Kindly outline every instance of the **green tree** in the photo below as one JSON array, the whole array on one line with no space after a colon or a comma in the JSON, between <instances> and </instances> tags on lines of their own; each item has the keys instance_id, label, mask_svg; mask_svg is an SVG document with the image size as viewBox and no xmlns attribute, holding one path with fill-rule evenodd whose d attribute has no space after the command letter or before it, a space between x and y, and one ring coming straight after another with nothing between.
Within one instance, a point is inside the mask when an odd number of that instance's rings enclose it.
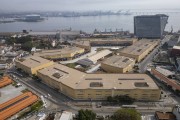
<instances>
[{"instance_id":1,"label":"green tree","mask_svg":"<svg viewBox=\"0 0 180 120\"><path fill-rule=\"evenodd\" d=\"M31 41L27 41L29 42L26 42L23 44L21 48L26 51L31 51L31 50L33 46L32 42Z\"/></svg>"},{"instance_id":2,"label":"green tree","mask_svg":"<svg viewBox=\"0 0 180 120\"><path fill-rule=\"evenodd\" d=\"M113 97L112 96L108 96L107 99L108 102L113 102Z\"/></svg>"},{"instance_id":3,"label":"green tree","mask_svg":"<svg viewBox=\"0 0 180 120\"><path fill-rule=\"evenodd\" d=\"M16 42L19 43L23 44L27 42L32 41L32 38L30 36L26 36L24 37L16 38Z\"/></svg>"},{"instance_id":4,"label":"green tree","mask_svg":"<svg viewBox=\"0 0 180 120\"><path fill-rule=\"evenodd\" d=\"M120 109L116 111L112 117L112 120L141 120L141 116L139 112L138 112L134 109L129 109L125 108L127 109L123 108L125 109Z\"/></svg>"},{"instance_id":5,"label":"green tree","mask_svg":"<svg viewBox=\"0 0 180 120\"><path fill-rule=\"evenodd\" d=\"M39 79L38 78L38 76L34 75L31 77L35 80Z\"/></svg>"},{"instance_id":6,"label":"green tree","mask_svg":"<svg viewBox=\"0 0 180 120\"><path fill-rule=\"evenodd\" d=\"M118 103L122 103L131 104L136 100L128 96L124 95L116 95L118 96L110 97L112 96L107 97L107 101L109 102Z\"/></svg>"},{"instance_id":7,"label":"green tree","mask_svg":"<svg viewBox=\"0 0 180 120\"><path fill-rule=\"evenodd\" d=\"M6 40L6 44L10 45L14 45L12 44L16 43L16 39L14 38L9 38L7 39Z\"/></svg>"},{"instance_id":8,"label":"green tree","mask_svg":"<svg viewBox=\"0 0 180 120\"><path fill-rule=\"evenodd\" d=\"M89 110L85 109L87 110L82 110L82 109L78 111L78 120L95 120L96 118L96 113L92 112L94 111Z\"/></svg>"}]
</instances>

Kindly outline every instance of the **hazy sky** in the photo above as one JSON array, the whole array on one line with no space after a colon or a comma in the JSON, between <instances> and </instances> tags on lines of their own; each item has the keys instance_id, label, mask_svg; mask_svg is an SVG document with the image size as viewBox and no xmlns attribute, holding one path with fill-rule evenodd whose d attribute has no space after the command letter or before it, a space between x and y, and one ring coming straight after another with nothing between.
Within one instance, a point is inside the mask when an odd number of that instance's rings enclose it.
<instances>
[{"instance_id":1,"label":"hazy sky","mask_svg":"<svg viewBox=\"0 0 180 120\"><path fill-rule=\"evenodd\" d=\"M71 11L75 10L109 10L128 9L179 9L180 7L180 0L0 0L0 10L3 11L22 11L41 10L53 10L51 11L60 10L67 10Z\"/></svg>"}]
</instances>

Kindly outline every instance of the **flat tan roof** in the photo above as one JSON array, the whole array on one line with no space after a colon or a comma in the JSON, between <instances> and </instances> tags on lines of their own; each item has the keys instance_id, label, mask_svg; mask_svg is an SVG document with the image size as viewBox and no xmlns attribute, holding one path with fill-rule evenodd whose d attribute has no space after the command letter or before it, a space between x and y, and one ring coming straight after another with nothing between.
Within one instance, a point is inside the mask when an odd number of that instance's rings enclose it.
<instances>
[{"instance_id":1,"label":"flat tan roof","mask_svg":"<svg viewBox=\"0 0 180 120\"><path fill-rule=\"evenodd\" d=\"M28 68L32 68L40 66L44 64L46 64L50 62L52 62L52 61L36 56L30 56L28 57L16 60L16 62L18 62L25 66L30 67Z\"/></svg>"},{"instance_id":2,"label":"flat tan roof","mask_svg":"<svg viewBox=\"0 0 180 120\"><path fill-rule=\"evenodd\" d=\"M49 77L54 80L75 89L158 89L157 85L154 82L148 75L144 74L89 74L81 72L63 65L59 64L55 64L55 65L48 67L38 71L38 75L40 73L44 75L45 76ZM137 86L142 86L140 87Z\"/></svg>"},{"instance_id":3,"label":"flat tan roof","mask_svg":"<svg viewBox=\"0 0 180 120\"><path fill-rule=\"evenodd\" d=\"M132 63L136 61L132 58L127 57L123 56L113 55L115 56L112 56L108 58L104 61L103 60L103 64L105 64L116 67L120 68L124 68L131 64Z\"/></svg>"},{"instance_id":4,"label":"flat tan roof","mask_svg":"<svg viewBox=\"0 0 180 120\"><path fill-rule=\"evenodd\" d=\"M144 40L140 40L134 43L134 44L123 49L118 51L120 53L125 53L135 55L140 55L146 51L147 49L156 44L158 44L159 40L152 40L142 39Z\"/></svg>"},{"instance_id":5,"label":"flat tan roof","mask_svg":"<svg viewBox=\"0 0 180 120\"><path fill-rule=\"evenodd\" d=\"M138 39L134 38L84 38L82 39L78 39L78 41L91 41L89 42L93 41L91 42L96 41L135 41Z\"/></svg>"},{"instance_id":6,"label":"flat tan roof","mask_svg":"<svg viewBox=\"0 0 180 120\"><path fill-rule=\"evenodd\" d=\"M76 47L72 46L74 47L66 47L62 49L48 50L43 50L39 52L37 52L33 55L38 56L45 56L58 55L69 54L82 50L83 48Z\"/></svg>"},{"instance_id":7,"label":"flat tan roof","mask_svg":"<svg viewBox=\"0 0 180 120\"><path fill-rule=\"evenodd\" d=\"M90 41L86 40L77 40L79 41L75 41L74 44L86 46L90 46Z\"/></svg>"}]
</instances>

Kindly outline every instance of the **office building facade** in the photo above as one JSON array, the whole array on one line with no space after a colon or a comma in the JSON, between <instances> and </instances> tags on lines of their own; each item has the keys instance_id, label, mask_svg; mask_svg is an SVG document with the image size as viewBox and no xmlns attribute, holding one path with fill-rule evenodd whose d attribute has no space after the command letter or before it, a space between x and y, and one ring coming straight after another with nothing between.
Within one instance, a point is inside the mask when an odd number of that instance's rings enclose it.
<instances>
[{"instance_id":1,"label":"office building facade","mask_svg":"<svg viewBox=\"0 0 180 120\"><path fill-rule=\"evenodd\" d=\"M160 15L149 15L135 16L134 19L134 33L136 37L141 38L162 38L168 19L168 16L163 14L158 14Z\"/></svg>"}]
</instances>

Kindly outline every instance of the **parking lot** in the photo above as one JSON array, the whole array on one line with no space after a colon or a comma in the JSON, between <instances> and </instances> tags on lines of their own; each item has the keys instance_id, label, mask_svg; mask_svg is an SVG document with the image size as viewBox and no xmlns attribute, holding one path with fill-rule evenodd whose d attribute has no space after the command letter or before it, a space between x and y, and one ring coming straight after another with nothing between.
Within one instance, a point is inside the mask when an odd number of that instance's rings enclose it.
<instances>
[{"instance_id":1,"label":"parking lot","mask_svg":"<svg viewBox=\"0 0 180 120\"><path fill-rule=\"evenodd\" d=\"M0 104L1 104L19 95L23 93L21 91L25 89L25 87L24 86L16 87L12 85L8 85L8 86L1 88L0 89L0 95L1 93L0 100Z\"/></svg>"}]
</instances>

